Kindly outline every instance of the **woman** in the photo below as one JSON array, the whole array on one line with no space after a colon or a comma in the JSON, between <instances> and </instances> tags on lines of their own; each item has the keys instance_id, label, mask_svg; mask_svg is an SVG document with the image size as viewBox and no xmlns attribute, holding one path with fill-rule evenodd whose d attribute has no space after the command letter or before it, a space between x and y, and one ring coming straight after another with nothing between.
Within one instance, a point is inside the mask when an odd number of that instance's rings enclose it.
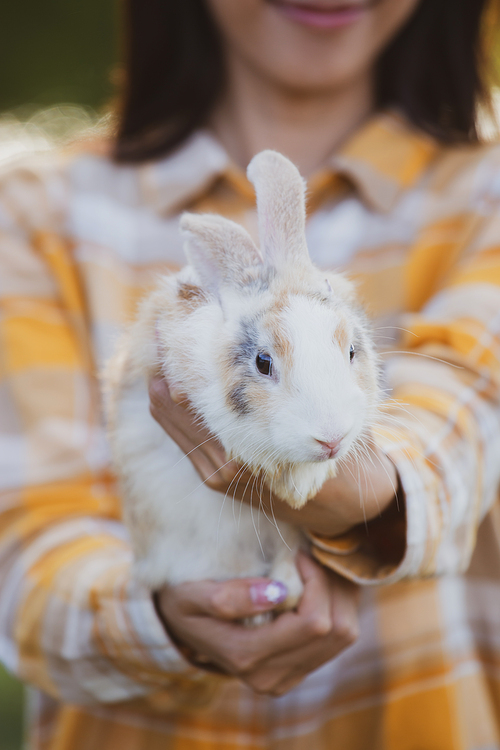
<instances>
[{"instance_id":1,"label":"woman","mask_svg":"<svg viewBox=\"0 0 500 750\"><path fill-rule=\"evenodd\" d=\"M33 698L32 747L66 749L253 747L427 749L500 747L495 596L498 586L499 391L500 232L497 148L478 144L475 108L486 92L481 53L493 6L481 0L237 0L143 1L129 3L126 89L116 138L111 147L23 163L2 178L0 197L2 272L2 399L4 416L0 615L2 659L25 680L41 689ZM193 583L157 592L153 600L130 576L130 551L120 521L120 506L105 450L95 373L107 355L113 339L158 271L184 262L176 223L182 209L220 212L254 228L254 197L241 168L262 148L275 148L289 156L309 179L309 248L317 264L348 269L371 311L386 354L385 378L395 400L391 430L374 432L371 460L332 479L300 513L277 505L277 512L309 532L313 557L299 560L306 591L298 609L249 634L233 620L272 608L266 580ZM157 380L151 385L152 415L173 436L214 491L228 491L235 474L215 440L198 429L182 397ZM226 672L213 696L207 701L206 670ZM242 482L235 495L245 501Z\"/></svg>"}]
</instances>

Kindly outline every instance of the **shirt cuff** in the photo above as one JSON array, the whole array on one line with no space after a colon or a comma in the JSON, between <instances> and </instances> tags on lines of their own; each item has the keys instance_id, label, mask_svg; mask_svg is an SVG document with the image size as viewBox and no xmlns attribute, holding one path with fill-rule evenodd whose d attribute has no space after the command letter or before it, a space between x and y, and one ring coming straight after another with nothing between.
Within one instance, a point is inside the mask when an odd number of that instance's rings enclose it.
<instances>
[{"instance_id":1,"label":"shirt cuff","mask_svg":"<svg viewBox=\"0 0 500 750\"><path fill-rule=\"evenodd\" d=\"M313 556L323 565L333 570L345 578L362 585L379 584L391 579L401 564L406 548L406 522L404 510L401 506L401 501L398 497L398 506L395 501L382 516L364 525L357 526L345 534L334 538L327 538L312 532L307 532Z\"/></svg>"}]
</instances>

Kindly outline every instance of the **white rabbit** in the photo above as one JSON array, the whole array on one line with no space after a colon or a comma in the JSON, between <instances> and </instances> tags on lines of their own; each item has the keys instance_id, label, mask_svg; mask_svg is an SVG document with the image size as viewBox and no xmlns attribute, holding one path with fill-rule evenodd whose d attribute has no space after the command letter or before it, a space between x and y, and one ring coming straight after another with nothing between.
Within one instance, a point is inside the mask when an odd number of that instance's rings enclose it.
<instances>
[{"instance_id":1,"label":"white rabbit","mask_svg":"<svg viewBox=\"0 0 500 750\"><path fill-rule=\"evenodd\" d=\"M261 251L242 227L220 216L184 214L181 223L189 265L177 274L163 276L159 285L141 304L136 322L125 335L104 374L110 443L123 494L124 518L132 538L136 575L152 589L191 580L265 576L284 582L289 592L285 607L295 606L303 587L294 561L301 542L301 533L287 523L261 518L257 529L257 507L239 504L202 484L189 459L149 414L148 379L160 369L170 383L180 385L209 430L220 439L228 455L262 476L275 495L299 509L335 472L336 465L367 432L379 400L377 360L363 313L357 305L352 284L340 275L318 270L310 261L305 239L305 186L295 165L276 152L264 151L251 160L247 174L256 188Z\"/></svg>"}]
</instances>

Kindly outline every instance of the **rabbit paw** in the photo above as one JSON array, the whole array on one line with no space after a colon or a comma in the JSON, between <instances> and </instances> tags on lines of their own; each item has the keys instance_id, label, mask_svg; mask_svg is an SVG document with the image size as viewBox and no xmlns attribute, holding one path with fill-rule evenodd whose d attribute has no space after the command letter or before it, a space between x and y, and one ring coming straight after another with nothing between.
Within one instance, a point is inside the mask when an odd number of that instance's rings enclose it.
<instances>
[{"instance_id":1,"label":"rabbit paw","mask_svg":"<svg viewBox=\"0 0 500 750\"><path fill-rule=\"evenodd\" d=\"M292 609L296 606L300 599L303 591L303 584L293 558L288 557L277 560L274 565L270 574L273 579L281 582L287 587L287 598L279 608L281 610L287 610Z\"/></svg>"}]
</instances>

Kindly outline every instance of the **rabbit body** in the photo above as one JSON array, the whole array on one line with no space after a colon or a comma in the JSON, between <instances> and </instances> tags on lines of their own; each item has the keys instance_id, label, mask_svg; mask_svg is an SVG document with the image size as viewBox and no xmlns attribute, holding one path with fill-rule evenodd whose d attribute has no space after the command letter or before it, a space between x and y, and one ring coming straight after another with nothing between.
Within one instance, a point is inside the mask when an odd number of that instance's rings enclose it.
<instances>
[{"instance_id":1,"label":"rabbit body","mask_svg":"<svg viewBox=\"0 0 500 750\"><path fill-rule=\"evenodd\" d=\"M297 528L259 512L259 492L270 492L297 508L314 496L327 478L335 475L336 465L362 439L373 419L379 398L377 361L364 314L358 307L352 284L339 274L322 272L311 264L305 242L305 204L303 183L294 165L276 152L262 152L252 160L248 172L257 192L260 252L242 227L219 216L186 214L181 220L189 263L181 272L163 277L157 288L142 303L136 321L124 335L104 374L109 435L114 462L122 487L124 518L131 535L137 576L152 589L191 580L265 576L284 582L288 589L287 608L296 605L303 587L294 562L303 537ZM158 370L185 392L204 425L219 439L228 454L260 477L247 491L255 496L253 504L239 503L204 486L189 459L149 414L148 379Z\"/></svg>"},{"instance_id":2,"label":"rabbit body","mask_svg":"<svg viewBox=\"0 0 500 750\"><path fill-rule=\"evenodd\" d=\"M243 504L210 489L205 485L184 453L151 416L149 411L148 378L157 368L157 327L164 350L169 352L163 367L170 381L182 384L195 409L216 434L230 434L231 425L220 416L219 409L227 411L226 400L218 374L218 357L213 354L221 348L221 321L216 309L194 312L180 321L177 307L179 275L165 278L160 289L147 300L136 324L108 366L106 378L116 384L112 389L115 398L109 400L111 446L122 487L124 516L133 544L136 575L153 590L165 583L175 584L190 580L261 576L266 574L285 583L296 602L302 589L293 560L301 541L301 534L289 525L278 521L275 525L259 515L258 502L252 507Z\"/></svg>"}]
</instances>

